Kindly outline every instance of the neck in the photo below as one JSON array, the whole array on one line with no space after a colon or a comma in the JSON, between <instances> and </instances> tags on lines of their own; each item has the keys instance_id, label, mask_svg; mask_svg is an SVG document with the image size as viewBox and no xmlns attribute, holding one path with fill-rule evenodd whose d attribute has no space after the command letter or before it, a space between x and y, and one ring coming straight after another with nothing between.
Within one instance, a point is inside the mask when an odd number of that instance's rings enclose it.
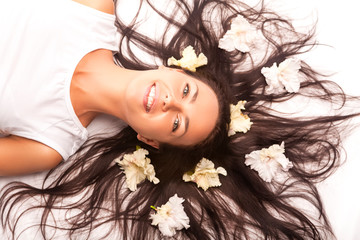
<instances>
[{"instance_id":1,"label":"neck","mask_svg":"<svg viewBox=\"0 0 360 240\"><path fill-rule=\"evenodd\" d=\"M124 103L122 100L125 93L126 86L132 79L138 75L142 71L129 70L119 67L114 63L111 51L105 50L97 50L86 55L79 63L74 73L70 89L71 101L76 114L84 126L87 126L98 114L102 113L109 114L124 120L124 114L121 107Z\"/></svg>"}]
</instances>

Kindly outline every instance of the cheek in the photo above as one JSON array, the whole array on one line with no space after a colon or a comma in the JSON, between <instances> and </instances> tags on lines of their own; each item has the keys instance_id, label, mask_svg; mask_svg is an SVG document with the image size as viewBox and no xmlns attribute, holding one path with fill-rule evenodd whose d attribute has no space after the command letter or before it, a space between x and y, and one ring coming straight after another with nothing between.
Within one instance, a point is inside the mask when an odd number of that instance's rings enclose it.
<instances>
[{"instance_id":1,"label":"cheek","mask_svg":"<svg viewBox=\"0 0 360 240\"><path fill-rule=\"evenodd\" d=\"M139 127L139 131L141 131L143 135L149 138L156 139L163 138L167 136L167 134L170 130L171 122L169 118L170 117L165 117L159 118L161 117L155 118L147 119L143 122L146 122L140 126Z\"/></svg>"}]
</instances>

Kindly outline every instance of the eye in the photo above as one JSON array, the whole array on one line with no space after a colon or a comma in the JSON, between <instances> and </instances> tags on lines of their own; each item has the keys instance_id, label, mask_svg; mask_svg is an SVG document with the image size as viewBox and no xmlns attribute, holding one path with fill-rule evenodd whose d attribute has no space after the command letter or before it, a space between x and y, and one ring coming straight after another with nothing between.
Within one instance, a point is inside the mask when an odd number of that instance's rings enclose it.
<instances>
[{"instance_id":1,"label":"eye","mask_svg":"<svg viewBox=\"0 0 360 240\"><path fill-rule=\"evenodd\" d=\"M185 87L183 90L183 97L187 96L189 92L189 86L187 83Z\"/></svg>"},{"instance_id":2,"label":"eye","mask_svg":"<svg viewBox=\"0 0 360 240\"><path fill-rule=\"evenodd\" d=\"M178 129L179 123L179 118L177 117L174 122L173 125L172 132L174 132Z\"/></svg>"}]
</instances>

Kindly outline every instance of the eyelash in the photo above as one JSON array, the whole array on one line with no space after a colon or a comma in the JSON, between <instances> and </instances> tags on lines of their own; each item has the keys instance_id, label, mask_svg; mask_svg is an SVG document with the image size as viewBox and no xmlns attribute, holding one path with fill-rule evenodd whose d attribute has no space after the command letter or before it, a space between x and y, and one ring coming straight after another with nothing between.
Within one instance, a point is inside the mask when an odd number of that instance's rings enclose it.
<instances>
[{"instance_id":1,"label":"eyelash","mask_svg":"<svg viewBox=\"0 0 360 240\"><path fill-rule=\"evenodd\" d=\"M178 116L177 116L173 124L173 127L172 132L175 132L178 128L180 120L179 120Z\"/></svg>"},{"instance_id":2,"label":"eyelash","mask_svg":"<svg viewBox=\"0 0 360 240\"><path fill-rule=\"evenodd\" d=\"M187 83L185 87L183 90L183 97L187 96L189 92L190 88L189 90L189 86Z\"/></svg>"},{"instance_id":3,"label":"eyelash","mask_svg":"<svg viewBox=\"0 0 360 240\"><path fill-rule=\"evenodd\" d=\"M173 124L172 132L174 132L178 129L179 123L180 121L178 116L177 116ZM183 90L183 98L187 96L189 92L190 88L189 90L189 86L187 83L185 87Z\"/></svg>"}]
</instances>

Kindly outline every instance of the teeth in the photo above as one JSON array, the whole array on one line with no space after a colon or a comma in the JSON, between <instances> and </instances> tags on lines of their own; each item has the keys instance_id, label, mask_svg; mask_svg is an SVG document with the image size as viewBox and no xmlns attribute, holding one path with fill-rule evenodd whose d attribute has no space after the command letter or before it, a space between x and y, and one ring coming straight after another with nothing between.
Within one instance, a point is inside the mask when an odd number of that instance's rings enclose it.
<instances>
[{"instance_id":1,"label":"teeth","mask_svg":"<svg viewBox=\"0 0 360 240\"><path fill-rule=\"evenodd\" d=\"M151 88L149 95L147 99L147 107L146 105L147 109L145 110L149 111L152 104L154 100L155 94L155 86L154 84Z\"/></svg>"}]
</instances>

